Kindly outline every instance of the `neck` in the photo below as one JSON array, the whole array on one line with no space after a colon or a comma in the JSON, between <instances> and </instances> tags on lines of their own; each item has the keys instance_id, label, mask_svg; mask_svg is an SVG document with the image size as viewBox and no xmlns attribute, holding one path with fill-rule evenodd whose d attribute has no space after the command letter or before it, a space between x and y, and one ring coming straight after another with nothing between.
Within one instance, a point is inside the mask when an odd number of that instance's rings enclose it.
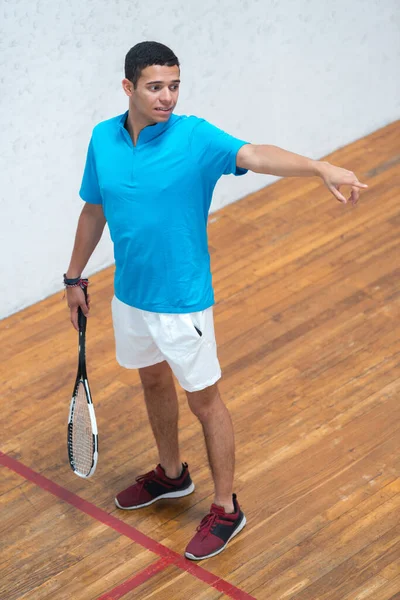
<instances>
[{"instance_id":1,"label":"neck","mask_svg":"<svg viewBox=\"0 0 400 600\"><path fill-rule=\"evenodd\" d=\"M125 125L126 128L131 137L133 144L136 145L140 132L146 127L155 123L150 123L150 122L136 113L130 106L129 108L128 117L127 117Z\"/></svg>"}]
</instances>

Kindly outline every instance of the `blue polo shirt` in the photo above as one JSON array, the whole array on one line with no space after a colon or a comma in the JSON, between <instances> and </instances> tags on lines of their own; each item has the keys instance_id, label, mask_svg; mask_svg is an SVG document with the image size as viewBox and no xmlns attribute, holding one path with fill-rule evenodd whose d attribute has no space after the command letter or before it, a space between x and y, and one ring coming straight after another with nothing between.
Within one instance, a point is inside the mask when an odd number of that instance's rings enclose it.
<instances>
[{"instance_id":1,"label":"blue polo shirt","mask_svg":"<svg viewBox=\"0 0 400 600\"><path fill-rule=\"evenodd\" d=\"M207 221L214 188L219 178L226 174L242 175L247 171L236 167L236 154L245 142L231 136L202 119L196 117L171 115L168 121L148 126L141 131L135 147L125 126L127 113L100 123L94 128L89 146L80 193L81 198L88 203L101 204L114 246L115 269L115 294L119 300L131 306L151 312L186 313L203 310L214 304L214 297L207 238Z\"/></svg>"}]
</instances>

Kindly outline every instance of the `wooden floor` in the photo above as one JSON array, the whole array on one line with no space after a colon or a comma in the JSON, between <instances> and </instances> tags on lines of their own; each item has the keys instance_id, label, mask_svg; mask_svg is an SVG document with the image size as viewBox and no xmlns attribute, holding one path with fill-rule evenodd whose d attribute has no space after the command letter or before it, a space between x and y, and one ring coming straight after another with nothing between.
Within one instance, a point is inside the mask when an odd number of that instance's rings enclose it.
<instances>
[{"instance_id":1,"label":"wooden floor","mask_svg":"<svg viewBox=\"0 0 400 600\"><path fill-rule=\"evenodd\" d=\"M69 399L76 369L76 335L71 327L61 293L0 322L3 379L1 453L1 600L138 600L211 600L222 598L281 600L398 600L400 596L400 146L399 121L335 153L327 159L355 171L369 186L357 207L340 205L316 179L285 179L210 216L209 230L216 295L215 318L219 355L224 374L220 388L234 420L237 448L236 489L249 523L223 554L195 566L180 556L212 499L212 488L200 426L188 408L180 390L182 458L188 462L197 488L192 496L169 503L164 501L143 510L125 513L116 509L112 498L138 475L153 468L157 457L146 418L137 372L124 371L115 362L109 303L112 296L112 269L92 277L92 314L88 327L89 373L100 433L100 460L95 476L86 482L73 475L67 462L65 442Z\"/></svg>"}]
</instances>

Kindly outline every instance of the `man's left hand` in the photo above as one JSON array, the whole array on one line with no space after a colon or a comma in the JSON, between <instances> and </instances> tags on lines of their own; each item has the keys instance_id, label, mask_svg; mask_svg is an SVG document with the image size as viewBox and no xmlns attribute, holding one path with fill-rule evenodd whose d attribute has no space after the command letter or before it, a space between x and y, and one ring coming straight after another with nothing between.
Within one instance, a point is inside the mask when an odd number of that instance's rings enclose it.
<instances>
[{"instance_id":1,"label":"man's left hand","mask_svg":"<svg viewBox=\"0 0 400 600\"><path fill-rule=\"evenodd\" d=\"M328 188L337 200L345 204L350 200L354 206L359 201L360 190L368 187L367 185L360 182L354 173L345 169L332 165L327 162L320 162L318 166L319 174ZM352 187L348 200L344 195L340 193L340 186L345 185Z\"/></svg>"}]
</instances>

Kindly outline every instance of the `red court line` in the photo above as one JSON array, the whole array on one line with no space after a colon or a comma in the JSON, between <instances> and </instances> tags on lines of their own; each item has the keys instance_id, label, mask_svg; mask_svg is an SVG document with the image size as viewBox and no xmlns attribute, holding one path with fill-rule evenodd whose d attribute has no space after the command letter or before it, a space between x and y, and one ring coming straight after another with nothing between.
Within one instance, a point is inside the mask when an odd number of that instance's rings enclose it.
<instances>
[{"instance_id":1,"label":"red court line","mask_svg":"<svg viewBox=\"0 0 400 600\"><path fill-rule=\"evenodd\" d=\"M193 576L235 600L256 600L254 597L185 558L176 552L150 538L136 529L52 481L9 456L0 451L0 464L12 470L26 479L95 519L134 541L138 544L160 556L170 559L170 563L187 572Z\"/></svg>"},{"instance_id":2,"label":"red court line","mask_svg":"<svg viewBox=\"0 0 400 600\"><path fill-rule=\"evenodd\" d=\"M159 572L163 570L173 562L170 558L161 558L155 563L154 563L130 579L124 582L110 591L100 596L97 600L118 600L132 590L148 580Z\"/></svg>"}]
</instances>

